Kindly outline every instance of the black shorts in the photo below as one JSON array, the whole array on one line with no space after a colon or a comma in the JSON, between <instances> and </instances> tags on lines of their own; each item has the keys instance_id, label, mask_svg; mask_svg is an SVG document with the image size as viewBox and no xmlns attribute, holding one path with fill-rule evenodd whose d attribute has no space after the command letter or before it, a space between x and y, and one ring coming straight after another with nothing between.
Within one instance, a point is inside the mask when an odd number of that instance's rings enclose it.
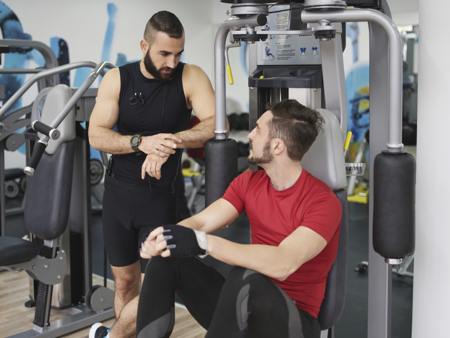
<instances>
[{"instance_id":1,"label":"black shorts","mask_svg":"<svg viewBox=\"0 0 450 338\"><path fill-rule=\"evenodd\" d=\"M148 184L140 184L125 182L108 175L105 179L105 189L103 203L103 222L104 245L111 265L117 267L127 266L140 260L139 250L141 244L152 230L161 225L175 223L176 219L175 193L155 188Z\"/></svg>"}]
</instances>

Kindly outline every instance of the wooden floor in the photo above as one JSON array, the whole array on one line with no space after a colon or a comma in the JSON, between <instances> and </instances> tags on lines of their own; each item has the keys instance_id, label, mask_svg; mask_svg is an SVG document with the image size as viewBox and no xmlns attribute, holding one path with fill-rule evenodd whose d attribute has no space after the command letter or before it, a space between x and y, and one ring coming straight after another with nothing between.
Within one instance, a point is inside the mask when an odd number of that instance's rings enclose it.
<instances>
[{"instance_id":1,"label":"wooden floor","mask_svg":"<svg viewBox=\"0 0 450 338\"><path fill-rule=\"evenodd\" d=\"M18 272L2 271L0 274L0 337L5 337L27 330L31 328L34 315L34 308L30 309L23 306L24 302L28 299L29 289L29 276L24 272ZM174 330L171 337L176 338L197 338L204 337L205 331L202 327L197 324L186 310L180 307L176 307L176 321ZM77 338L88 337L88 328L64 337ZM52 310L52 318L58 318L58 310ZM108 321L105 325L111 325L113 321Z\"/></svg>"}]
</instances>

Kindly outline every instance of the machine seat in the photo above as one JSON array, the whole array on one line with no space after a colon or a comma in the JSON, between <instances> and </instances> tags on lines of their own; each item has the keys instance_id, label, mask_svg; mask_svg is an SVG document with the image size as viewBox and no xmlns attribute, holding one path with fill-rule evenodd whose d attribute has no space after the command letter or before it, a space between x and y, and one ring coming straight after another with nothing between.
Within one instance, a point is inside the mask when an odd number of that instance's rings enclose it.
<instances>
[{"instance_id":1,"label":"machine seat","mask_svg":"<svg viewBox=\"0 0 450 338\"><path fill-rule=\"evenodd\" d=\"M24 263L32 259L37 256L41 248L41 245L20 238L5 236L0 236L0 266L9 266L17 264Z\"/></svg>"}]
</instances>

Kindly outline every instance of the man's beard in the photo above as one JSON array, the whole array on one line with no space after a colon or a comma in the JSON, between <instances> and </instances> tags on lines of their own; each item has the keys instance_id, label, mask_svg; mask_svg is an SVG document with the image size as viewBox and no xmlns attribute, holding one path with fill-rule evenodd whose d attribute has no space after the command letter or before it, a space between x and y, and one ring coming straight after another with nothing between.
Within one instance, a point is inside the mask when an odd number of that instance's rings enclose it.
<instances>
[{"instance_id":1,"label":"man's beard","mask_svg":"<svg viewBox=\"0 0 450 338\"><path fill-rule=\"evenodd\" d=\"M145 56L144 59L144 65L146 70L155 78L161 80L171 80L174 72L174 69L167 67L162 68L167 70L171 69L171 72L165 74L160 71L162 70L158 70L151 59L151 58L148 52Z\"/></svg>"},{"instance_id":2,"label":"man's beard","mask_svg":"<svg viewBox=\"0 0 450 338\"><path fill-rule=\"evenodd\" d=\"M263 153L262 156L258 157L252 156L249 155L248 160L250 163L258 165L268 163L272 161L273 160L273 156L270 152L270 143L268 142L267 141L263 149ZM250 140L249 142L250 150L252 149L252 144Z\"/></svg>"}]
</instances>

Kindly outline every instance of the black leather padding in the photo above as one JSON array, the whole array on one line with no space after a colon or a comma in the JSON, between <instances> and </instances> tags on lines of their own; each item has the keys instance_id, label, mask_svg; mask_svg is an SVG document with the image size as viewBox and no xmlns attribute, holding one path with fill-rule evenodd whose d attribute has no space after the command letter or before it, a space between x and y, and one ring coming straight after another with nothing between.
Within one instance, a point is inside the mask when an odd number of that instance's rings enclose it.
<instances>
[{"instance_id":1,"label":"black leather padding","mask_svg":"<svg viewBox=\"0 0 450 338\"><path fill-rule=\"evenodd\" d=\"M41 247L40 245L20 238L5 236L0 236L0 266L8 266L23 263L28 261L37 256L39 252Z\"/></svg>"},{"instance_id":2,"label":"black leather padding","mask_svg":"<svg viewBox=\"0 0 450 338\"><path fill-rule=\"evenodd\" d=\"M226 189L231 182L237 175L237 167L238 151L237 144L233 139L219 140L212 139L205 145L206 159L206 173L205 177L206 187L205 201L207 206L223 196Z\"/></svg>"},{"instance_id":3,"label":"black leather padding","mask_svg":"<svg viewBox=\"0 0 450 338\"><path fill-rule=\"evenodd\" d=\"M415 247L415 184L416 168L415 159L411 154L405 153L396 153L382 152L376 156L374 163L374 180L373 185L374 189L373 198L373 246L375 251L382 256L386 258L402 258L412 254Z\"/></svg>"},{"instance_id":4,"label":"black leather padding","mask_svg":"<svg viewBox=\"0 0 450 338\"><path fill-rule=\"evenodd\" d=\"M341 315L344 308L346 289L346 271L348 228L348 211L347 196L346 192L342 191L337 194L342 206L342 216L340 228L340 232L339 245L337 257L328 276L325 296L322 303L318 319L322 330L328 329L334 326Z\"/></svg>"},{"instance_id":5,"label":"black leather padding","mask_svg":"<svg viewBox=\"0 0 450 338\"><path fill-rule=\"evenodd\" d=\"M25 226L27 230L42 239L47 240L51 240L56 238L63 233L67 226L70 204L73 170L74 148L74 142L70 141L60 145L53 155L44 154L36 169L35 174L27 180L27 188L25 196L25 205L24 214Z\"/></svg>"}]
</instances>

